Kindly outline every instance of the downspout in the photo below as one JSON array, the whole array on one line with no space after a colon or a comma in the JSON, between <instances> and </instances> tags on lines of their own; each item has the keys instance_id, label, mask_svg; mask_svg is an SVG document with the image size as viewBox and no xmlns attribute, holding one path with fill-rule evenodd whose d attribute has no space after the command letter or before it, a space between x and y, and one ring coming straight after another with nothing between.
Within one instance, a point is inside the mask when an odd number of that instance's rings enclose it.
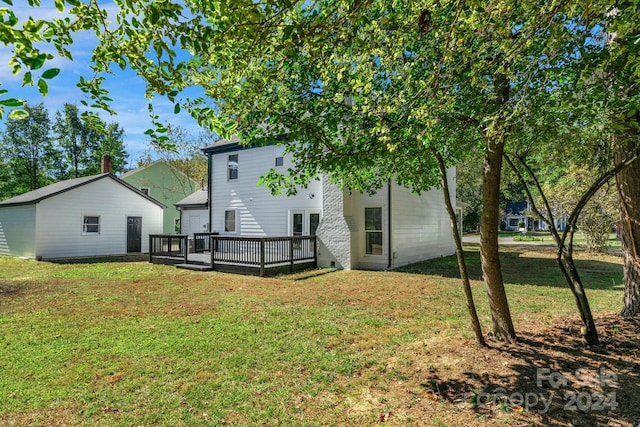
<instances>
[{"instance_id":1,"label":"downspout","mask_svg":"<svg viewBox=\"0 0 640 427\"><path fill-rule=\"evenodd\" d=\"M387 203L388 211L388 262L387 269L391 268L393 260L392 241L392 212L391 199L392 201L391 192L391 181L389 178L388 183L388 199Z\"/></svg>"},{"instance_id":2,"label":"downspout","mask_svg":"<svg viewBox=\"0 0 640 427\"><path fill-rule=\"evenodd\" d=\"M208 160L207 179L207 193L208 201L207 199L209 220L208 223L207 230L210 234L211 231L212 217L212 205L213 207L212 198L212 187L211 183L212 167L212 153L207 153Z\"/></svg>"}]
</instances>

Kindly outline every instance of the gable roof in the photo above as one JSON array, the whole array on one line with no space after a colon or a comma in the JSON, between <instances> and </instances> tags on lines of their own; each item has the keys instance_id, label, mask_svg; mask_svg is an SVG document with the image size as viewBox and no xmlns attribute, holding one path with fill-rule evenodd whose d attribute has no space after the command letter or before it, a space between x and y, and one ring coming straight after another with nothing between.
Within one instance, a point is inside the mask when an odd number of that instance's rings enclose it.
<instances>
[{"instance_id":1,"label":"gable roof","mask_svg":"<svg viewBox=\"0 0 640 427\"><path fill-rule=\"evenodd\" d=\"M46 199L102 179L109 178L124 186L130 190L156 204L164 209L167 206L142 192L124 181L109 173L95 175L71 179L57 182L49 185L14 197L0 202L0 207L22 205L34 204Z\"/></svg>"},{"instance_id":2,"label":"gable roof","mask_svg":"<svg viewBox=\"0 0 640 427\"><path fill-rule=\"evenodd\" d=\"M122 174L121 174L119 178L125 178L158 164L164 164L171 169L180 174L191 181L192 181L197 187L198 183L190 177L163 159L159 159L148 164L140 166L134 169L128 171Z\"/></svg>"},{"instance_id":3,"label":"gable roof","mask_svg":"<svg viewBox=\"0 0 640 427\"><path fill-rule=\"evenodd\" d=\"M191 194L173 205L177 207L184 206L201 206L206 207L208 204L208 191L204 190L199 190Z\"/></svg>"},{"instance_id":4,"label":"gable roof","mask_svg":"<svg viewBox=\"0 0 640 427\"><path fill-rule=\"evenodd\" d=\"M527 209L528 205L527 201L514 202L508 201L505 208L505 213L509 215L523 215Z\"/></svg>"}]
</instances>

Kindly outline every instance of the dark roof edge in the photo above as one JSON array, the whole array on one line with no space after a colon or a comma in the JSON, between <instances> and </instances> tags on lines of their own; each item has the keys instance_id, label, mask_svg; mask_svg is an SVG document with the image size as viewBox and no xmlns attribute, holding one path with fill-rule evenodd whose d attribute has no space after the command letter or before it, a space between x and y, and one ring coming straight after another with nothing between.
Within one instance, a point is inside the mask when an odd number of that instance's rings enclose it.
<instances>
[{"instance_id":1,"label":"dark roof edge","mask_svg":"<svg viewBox=\"0 0 640 427\"><path fill-rule=\"evenodd\" d=\"M46 199L80 187L107 177L109 177L124 186L133 191L137 194L165 209L167 208L167 206L153 198L145 194L136 188L110 173L109 174L105 174L95 175L92 179L88 179L77 184L32 200L14 203L0 204L0 207L9 207L31 205L36 204Z\"/></svg>"},{"instance_id":2,"label":"dark roof edge","mask_svg":"<svg viewBox=\"0 0 640 427\"><path fill-rule=\"evenodd\" d=\"M89 183L94 182L105 177L107 174L100 174L102 175L97 175L90 179L81 182L75 185L65 188L55 192L50 193L35 199L27 201L14 203L0 204L1 207L19 206L36 204L43 200L63 193L80 187Z\"/></svg>"},{"instance_id":3,"label":"dark roof edge","mask_svg":"<svg viewBox=\"0 0 640 427\"><path fill-rule=\"evenodd\" d=\"M250 147L241 147L238 142L233 142L235 143L231 143L219 146L213 146L207 147L202 149L203 153L206 155L221 153L229 151L235 151L241 148L252 148Z\"/></svg>"}]
</instances>

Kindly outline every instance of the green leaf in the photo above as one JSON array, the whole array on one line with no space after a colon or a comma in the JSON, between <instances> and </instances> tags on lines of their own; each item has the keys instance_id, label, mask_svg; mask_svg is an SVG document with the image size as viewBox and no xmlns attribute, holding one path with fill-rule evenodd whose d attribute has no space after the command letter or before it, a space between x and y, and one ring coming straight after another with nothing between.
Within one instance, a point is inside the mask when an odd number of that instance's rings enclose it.
<instances>
[{"instance_id":1,"label":"green leaf","mask_svg":"<svg viewBox=\"0 0 640 427\"><path fill-rule=\"evenodd\" d=\"M58 68L52 68L47 70L42 74L42 78L46 79L50 79L55 77L60 73L60 69Z\"/></svg>"},{"instance_id":2,"label":"green leaf","mask_svg":"<svg viewBox=\"0 0 640 427\"><path fill-rule=\"evenodd\" d=\"M25 104L25 102L27 101L14 98L8 98L10 99L0 100L0 105L1 105L12 108L21 107Z\"/></svg>"},{"instance_id":3,"label":"green leaf","mask_svg":"<svg viewBox=\"0 0 640 427\"><path fill-rule=\"evenodd\" d=\"M152 135L154 134L154 130L152 129L148 129L143 133L146 135Z\"/></svg>"},{"instance_id":4,"label":"green leaf","mask_svg":"<svg viewBox=\"0 0 640 427\"><path fill-rule=\"evenodd\" d=\"M49 91L48 85L44 79L39 79L38 82L38 89L40 93L44 96L46 96L48 93L48 89Z\"/></svg>"},{"instance_id":5,"label":"green leaf","mask_svg":"<svg viewBox=\"0 0 640 427\"><path fill-rule=\"evenodd\" d=\"M65 7L64 6L64 0L54 0L55 6L58 11L59 12L63 12Z\"/></svg>"},{"instance_id":6,"label":"green leaf","mask_svg":"<svg viewBox=\"0 0 640 427\"><path fill-rule=\"evenodd\" d=\"M177 102L174 107L174 114L178 114L181 110L181 108L179 104Z\"/></svg>"},{"instance_id":7,"label":"green leaf","mask_svg":"<svg viewBox=\"0 0 640 427\"><path fill-rule=\"evenodd\" d=\"M13 4L11 0L2 0L3 2L9 5L13 6Z\"/></svg>"},{"instance_id":8,"label":"green leaf","mask_svg":"<svg viewBox=\"0 0 640 427\"><path fill-rule=\"evenodd\" d=\"M41 54L34 58L30 65L31 70L36 70L41 68L44 64L47 58L47 54Z\"/></svg>"},{"instance_id":9,"label":"green leaf","mask_svg":"<svg viewBox=\"0 0 640 427\"><path fill-rule=\"evenodd\" d=\"M10 119L19 120L25 119L29 117L29 113L26 111L21 109L17 109L10 112L9 117Z\"/></svg>"}]
</instances>

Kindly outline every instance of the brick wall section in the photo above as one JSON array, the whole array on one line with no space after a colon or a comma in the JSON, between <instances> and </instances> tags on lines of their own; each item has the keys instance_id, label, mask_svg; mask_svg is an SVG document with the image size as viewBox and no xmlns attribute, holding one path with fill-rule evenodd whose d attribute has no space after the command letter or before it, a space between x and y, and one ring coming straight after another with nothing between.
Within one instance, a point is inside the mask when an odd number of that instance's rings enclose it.
<instances>
[{"instance_id":1,"label":"brick wall section","mask_svg":"<svg viewBox=\"0 0 640 427\"><path fill-rule=\"evenodd\" d=\"M343 204L344 200L344 194L342 190L330 183L326 177L322 177L322 185L323 197L322 195L323 215L322 220L317 230L317 235L320 243L318 261L319 267L331 267L332 261L335 267L348 270L351 269L351 233L344 216Z\"/></svg>"}]
</instances>

